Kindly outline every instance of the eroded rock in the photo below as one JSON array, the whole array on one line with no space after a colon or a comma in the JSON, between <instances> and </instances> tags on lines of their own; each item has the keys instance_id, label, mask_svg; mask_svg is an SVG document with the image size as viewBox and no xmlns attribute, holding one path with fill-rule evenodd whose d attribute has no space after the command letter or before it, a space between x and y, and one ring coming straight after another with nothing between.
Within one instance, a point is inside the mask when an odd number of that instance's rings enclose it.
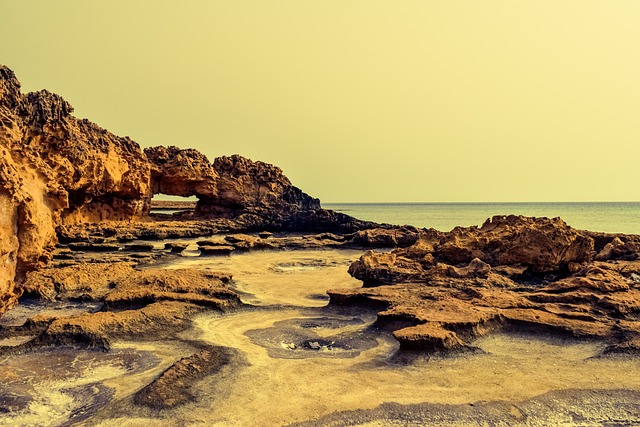
<instances>
[{"instance_id":1,"label":"eroded rock","mask_svg":"<svg viewBox=\"0 0 640 427\"><path fill-rule=\"evenodd\" d=\"M183 149L173 146L168 147L158 146L144 149L144 151L151 165L151 185L154 195L158 193L186 197L194 196L213 197L218 194L217 188L218 174L206 156L194 149Z\"/></svg>"},{"instance_id":2,"label":"eroded rock","mask_svg":"<svg viewBox=\"0 0 640 427\"><path fill-rule=\"evenodd\" d=\"M179 360L161 374L158 378L134 395L134 403L157 409L170 409L198 399L191 390L195 382L206 376L214 375L226 366L230 364L233 358L237 357L234 350L226 347L208 346L207 348Z\"/></svg>"},{"instance_id":3,"label":"eroded rock","mask_svg":"<svg viewBox=\"0 0 640 427\"><path fill-rule=\"evenodd\" d=\"M61 97L44 90L23 95L20 91L20 85L13 72L6 67L0 65L0 234L0 314L14 304L21 291L13 284L22 280L27 272L43 266L50 260L53 247L56 241L55 226L62 222L74 222L127 219L144 214L150 197L148 162L138 145L129 139L118 137L86 120L79 120L71 115L73 108Z\"/></svg>"},{"instance_id":4,"label":"eroded rock","mask_svg":"<svg viewBox=\"0 0 640 427\"><path fill-rule=\"evenodd\" d=\"M362 289L329 291L332 304L375 305L385 308L378 314L379 322L390 327L403 348L436 351L471 349L474 338L496 329L511 328L562 333L580 337L596 337L616 344L611 348L627 348L625 341L640 334L640 308L640 261L628 261L635 249L635 240L631 238L610 236L597 259L617 259L609 262L594 261L594 239L587 233L572 229L559 219L511 217L493 217L481 227L457 228L448 233L424 231L414 245L384 253L367 252L349 267L349 274L365 282Z\"/></svg>"},{"instance_id":5,"label":"eroded rock","mask_svg":"<svg viewBox=\"0 0 640 427\"><path fill-rule=\"evenodd\" d=\"M198 197L194 215L200 219L216 220L216 225L210 225L210 235L216 230L307 230L352 232L375 225L338 213L322 209L318 199L312 198L293 185L278 167L261 162L256 162L237 155L215 159L213 163L196 150L173 147L155 147L142 151L138 144L127 137L119 137L86 120L73 117L73 107L60 96L44 90L22 95L18 80L10 69L0 65L0 314L15 304L21 292L14 284L23 280L26 272L43 267L51 258L57 230L62 240L66 239L68 228L81 223L98 223L147 219L153 194L160 193ZM190 231L168 231L154 224L146 228L146 238L185 237ZM92 245L81 250L112 250L99 245L105 242L84 242ZM133 235L119 237L131 240Z\"/></svg>"},{"instance_id":6,"label":"eroded rock","mask_svg":"<svg viewBox=\"0 0 640 427\"><path fill-rule=\"evenodd\" d=\"M29 273L24 286L29 295L52 301L88 301L102 303L102 309L97 312L89 312L68 316L51 314L33 317L21 328L16 328L16 333L26 330L40 333L31 345L55 344L60 345L77 345L102 348L108 348L114 338L128 337L149 338L165 337L190 325L190 317L195 313L204 309L222 311L234 309L242 304L236 293L229 287L231 275L204 270L171 270L152 268L141 270L135 269L133 263L112 262L99 264L78 264L61 268L49 268Z\"/></svg>"}]
</instances>

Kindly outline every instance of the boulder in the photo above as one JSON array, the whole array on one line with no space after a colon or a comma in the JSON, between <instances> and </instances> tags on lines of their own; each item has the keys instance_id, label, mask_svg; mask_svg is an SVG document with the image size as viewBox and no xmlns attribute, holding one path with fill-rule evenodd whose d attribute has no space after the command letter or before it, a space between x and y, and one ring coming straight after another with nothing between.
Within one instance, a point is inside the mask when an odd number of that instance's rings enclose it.
<instances>
[{"instance_id":1,"label":"boulder","mask_svg":"<svg viewBox=\"0 0 640 427\"><path fill-rule=\"evenodd\" d=\"M484 223L482 227L456 228L449 232L436 251L436 256L446 262L452 264L469 263L473 258L477 258L493 266L500 265L524 265L534 272L540 273L557 271L571 263L587 261L593 256L594 243L592 238L570 227L561 218L534 218L510 215L508 216L495 216Z\"/></svg>"}]
</instances>

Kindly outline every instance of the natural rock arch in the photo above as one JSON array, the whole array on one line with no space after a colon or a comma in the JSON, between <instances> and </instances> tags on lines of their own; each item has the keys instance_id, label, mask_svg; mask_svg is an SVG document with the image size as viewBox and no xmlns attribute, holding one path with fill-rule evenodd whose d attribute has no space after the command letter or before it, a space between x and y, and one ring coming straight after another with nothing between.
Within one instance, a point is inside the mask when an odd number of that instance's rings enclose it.
<instances>
[{"instance_id":1,"label":"natural rock arch","mask_svg":"<svg viewBox=\"0 0 640 427\"><path fill-rule=\"evenodd\" d=\"M145 153L151 165L151 188L153 194L162 194L186 197L194 196L198 198L194 215L200 218L237 218L242 216L255 222L256 227L262 222L268 225L279 219L291 218L321 210L320 201L309 196L293 185L278 166L258 161L253 161L238 155L218 157L212 163L201 153L193 149L181 149L177 147L159 147L145 148Z\"/></svg>"}]
</instances>

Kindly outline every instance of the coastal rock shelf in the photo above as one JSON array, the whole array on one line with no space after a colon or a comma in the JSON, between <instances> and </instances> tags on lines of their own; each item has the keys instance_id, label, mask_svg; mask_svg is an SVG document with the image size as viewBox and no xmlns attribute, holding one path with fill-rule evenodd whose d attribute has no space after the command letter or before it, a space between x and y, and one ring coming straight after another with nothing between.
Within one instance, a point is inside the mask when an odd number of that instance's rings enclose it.
<instances>
[{"instance_id":1,"label":"coastal rock shelf","mask_svg":"<svg viewBox=\"0 0 640 427\"><path fill-rule=\"evenodd\" d=\"M335 305L371 305L379 307L378 322L389 327L403 348L424 350L431 352L472 349L475 338L497 330L528 330L543 333L563 333L578 337L600 338L611 344L604 352L638 353L640 332L640 269L638 236L609 236L609 241L595 240L589 233L574 230L559 219L535 218L508 216L489 219L482 227L457 228L447 234L426 229L414 245L384 253L368 252L350 266L349 271L354 277L364 281L365 287L354 290L330 290L331 303Z\"/></svg>"},{"instance_id":2,"label":"coastal rock shelf","mask_svg":"<svg viewBox=\"0 0 640 427\"><path fill-rule=\"evenodd\" d=\"M211 425L245 425L258 414L268 426L296 422L322 425L323 420L395 419L393 402L406 406L416 420L430 420L435 403L466 405L481 400L498 401L531 399L533 409L540 395L551 390L561 394L569 384L594 398L589 405L611 402L632 411L637 407L629 395L638 389L637 359L600 357L615 348L608 332L576 334L576 324L606 324L588 321L584 315L557 317L573 329L565 338L549 333L552 308L567 307L565 289L589 299L602 290L610 295L635 289L633 260L583 261L583 269L617 265L620 270L592 285L596 273L588 269L585 277L565 271L529 272L514 265L495 266L475 258L468 264L448 265L433 273L429 283L406 283L386 284L364 287L346 271L368 247L382 251L394 241L408 246L395 249L396 259L413 254L430 232L409 227L395 230L371 230L348 234L298 234L240 233L181 238L184 253L172 252L172 242L147 240L154 247L137 260L125 245L138 245L137 240L106 242L102 252L93 252L86 246L58 249L67 256L38 271L28 273L24 288L29 298L42 298L43 313L35 309L2 325L4 370L17 372L18 379L2 385L12 400L1 403L15 422L33 417L28 397L47 403L52 397L37 378L25 379L33 369L49 369L32 361L61 354L61 363L71 366L76 353L89 366L103 366L93 374L87 369L61 376L53 391L64 399L87 392L74 384L91 384L91 394L66 409L42 403L40 413L54 413L60 422L85 420L96 426L133 421L144 426L164 421L190 423L204 419ZM506 329L508 304L529 301L520 305L521 316L545 314L534 327ZM201 244L234 248L230 255L214 256L197 254ZM488 405L487 412L474 415L488 420L511 415L509 409ZM433 358L433 350L473 349L461 358ZM402 328L424 326L415 345L406 346ZM573 401L558 396L558 416L570 417ZM546 302L539 310L534 295L563 299L562 304ZM97 244L98 234L73 238L75 244ZM617 340L618 352L633 352L633 340ZM362 395L371 396L371 412L358 412ZM590 421L617 414L606 411L588 415ZM344 289L331 292L332 305L321 295L330 287ZM532 420L544 416L532 409L526 413ZM463 392L452 402L450 387ZM401 348L418 348L430 350L413 354ZM387 256L379 252L368 252L362 258ZM452 417L456 407L437 409ZM329 405L325 396L345 396ZM573 336L602 338L590 341L573 340ZM527 331L528 335L511 336L513 330ZM95 357L82 348L98 348ZM622 388L610 394L598 389ZM126 354L127 360L119 363L119 354ZM297 390L295 400L291 396L291 387ZM28 394L18 384L28 384ZM433 327L437 315L440 329ZM621 319L611 317L611 326ZM393 337L385 329L395 330Z\"/></svg>"},{"instance_id":3,"label":"coastal rock shelf","mask_svg":"<svg viewBox=\"0 0 640 427\"><path fill-rule=\"evenodd\" d=\"M320 201L294 186L279 167L235 155L210 160L197 150L172 147L145 148L72 115L73 109L63 98L44 90L23 95L13 71L0 65L0 371L0 425L255 425L371 425L392 424L423 425L434 420L473 421L484 425L541 420L640 423L637 399L640 388L640 236L589 232L571 228L560 219L497 215L480 227L458 227L449 232L364 221L320 207ZM152 199L157 193L192 198L193 202L152 205L165 213L151 213Z\"/></svg>"},{"instance_id":4,"label":"coastal rock shelf","mask_svg":"<svg viewBox=\"0 0 640 427\"><path fill-rule=\"evenodd\" d=\"M72 106L61 97L45 90L22 95L19 81L9 68L0 65L0 230L0 314L14 305L21 293L20 286L27 272L44 266L51 258L56 239L56 227L115 221L149 220L152 196L159 193L182 196L196 196L198 200L194 211L183 213L188 218L218 220L218 225L226 223L228 228L247 230L330 231L352 232L377 225L321 208L320 202L295 187L277 166L250 160L238 155L220 157L211 162L197 150L172 147L155 147L144 150L128 137L119 137L87 120L74 118Z\"/></svg>"},{"instance_id":5,"label":"coastal rock shelf","mask_svg":"<svg viewBox=\"0 0 640 427\"><path fill-rule=\"evenodd\" d=\"M419 231L412 227L397 227L390 229L365 230L348 234L304 234L242 233L210 235L216 226L212 223L185 220L178 222L159 223L155 229L148 223L115 223L59 227L61 244L52 252L53 260L47 267L27 273L20 287L26 299L43 301L43 310L49 304L78 304L77 308L70 312L64 310L42 313L32 312L20 322L0 325L0 337L12 338L12 346L0 346L0 352L8 353L50 345L67 345L108 349L115 340L140 336L158 339L189 327L192 315L204 311L230 312L243 306L232 282L232 274L200 269L208 257L214 260L227 254L260 251L320 250L335 249L362 249L377 245L386 246L397 240L406 245L416 241ZM181 270L166 270L162 266L190 259L195 261ZM325 305L327 287L321 281L315 300ZM272 267L282 272L308 267L283 264ZM324 267L330 260L314 260L310 268ZM163 230L168 230L166 235L180 239L171 241L158 240L157 235L164 236ZM346 271L348 264L339 267Z\"/></svg>"}]
</instances>

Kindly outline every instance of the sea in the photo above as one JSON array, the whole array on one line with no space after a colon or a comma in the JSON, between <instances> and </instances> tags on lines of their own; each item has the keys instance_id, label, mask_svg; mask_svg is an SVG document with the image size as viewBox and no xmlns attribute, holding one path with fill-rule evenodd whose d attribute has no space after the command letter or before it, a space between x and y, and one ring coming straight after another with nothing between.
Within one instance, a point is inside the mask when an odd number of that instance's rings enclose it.
<instances>
[{"instance_id":1,"label":"sea","mask_svg":"<svg viewBox=\"0 0 640 427\"><path fill-rule=\"evenodd\" d=\"M498 215L521 215L537 217L560 217L572 227L578 229L613 233L640 234L640 202L554 202L536 203L529 203L323 203L322 207L350 215L363 220L399 225L411 225L422 228L432 228L442 231L448 231L457 226L480 226L489 218Z\"/></svg>"}]
</instances>

